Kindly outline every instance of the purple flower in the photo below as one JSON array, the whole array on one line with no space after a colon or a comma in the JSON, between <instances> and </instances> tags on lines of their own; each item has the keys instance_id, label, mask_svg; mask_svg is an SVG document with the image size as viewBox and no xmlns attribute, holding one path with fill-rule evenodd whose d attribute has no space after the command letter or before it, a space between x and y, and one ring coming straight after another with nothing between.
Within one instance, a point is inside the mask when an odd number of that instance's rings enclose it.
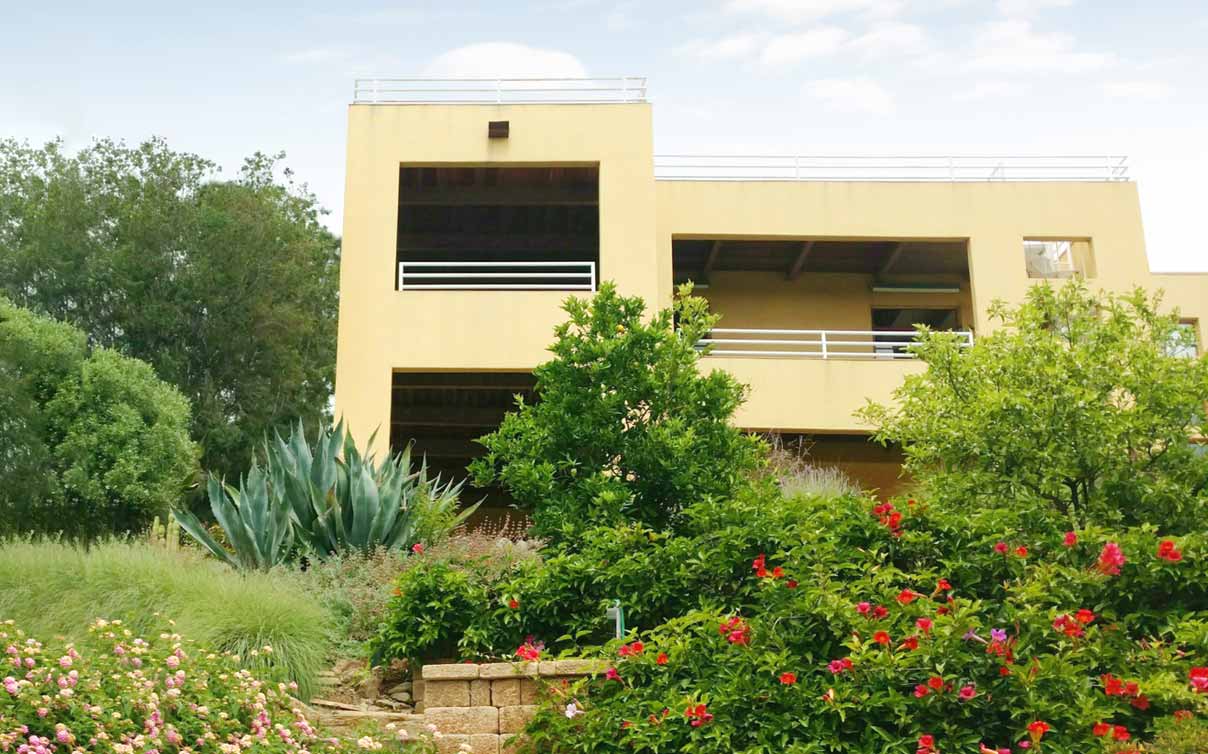
<instances>
[{"instance_id":1,"label":"purple flower","mask_svg":"<svg viewBox=\"0 0 1208 754\"><path fill-rule=\"evenodd\" d=\"M996 628L991 630L991 637L993 641L1001 642L1005 642L1007 638L1007 634L1005 630Z\"/></svg>"},{"instance_id":2,"label":"purple flower","mask_svg":"<svg viewBox=\"0 0 1208 754\"><path fill-rule=\"evenodd\" d=\"M977 639L979 639L977 632L975 628L971 628L964 634L963 639L967 641Z\"/></svg>"}]
</instances>

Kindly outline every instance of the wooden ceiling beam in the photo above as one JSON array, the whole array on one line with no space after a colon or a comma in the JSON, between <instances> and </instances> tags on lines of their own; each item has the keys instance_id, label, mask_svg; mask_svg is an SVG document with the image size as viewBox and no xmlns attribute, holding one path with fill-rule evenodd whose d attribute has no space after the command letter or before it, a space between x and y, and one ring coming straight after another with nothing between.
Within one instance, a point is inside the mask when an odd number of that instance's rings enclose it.
<instances>
[{"instance_id":1,"label":"wooden ceiling beam","mask_svg":"<svg viewBox=\"0 0 1208 754\"><path fill-rule=\"evenodd\" d=\"M715 240L712 245L704 261L701 274L702 282L707 282L718 260L723 242L720 240Z\"/></svg>"},{"instance_id":2,"label":"wooden ceiling beam","mask_svg":"<svg viewBox=\"0 0 1208 754\"><path fill-rule=\"evenodd\" d=\"M890 253L885 261L880 267L877 273L878 278L882 277L889 273L893 267L899 260L902 254L904 248L902 242L894 242L891 247Z\"/></svg>"},{"instance_id":3,"label":"wooden ceiling beam","mask_svg":"<svg viewBox=\"0 0 1208 754\"><path fill-rule=\"evenodd\" d=\"M786 274L786 279L790 281L797 279L802 273L810 255L814 247L815 242L811 240L803 242L800 250Z\"/></svg>"}]
</instances>

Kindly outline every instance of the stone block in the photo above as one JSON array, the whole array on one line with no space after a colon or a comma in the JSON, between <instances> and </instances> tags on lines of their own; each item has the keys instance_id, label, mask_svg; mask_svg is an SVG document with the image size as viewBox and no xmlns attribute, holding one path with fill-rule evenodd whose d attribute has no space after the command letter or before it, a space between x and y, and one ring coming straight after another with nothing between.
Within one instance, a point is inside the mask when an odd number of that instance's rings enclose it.
<instances>
[{"instance_id":1,"label":"stone block","mask_svg":"<svg viewBox=\"0 0 1208 754\"><path fill-rule=\"evenodd\" d=\"M424 702L427 707L471 707L470 696L470 686L472 682L463 680L457 681L434 680L426 682Z\"/></svg>"},{"instance_id":2,"label":"stone block","mask_svg":"<svg viewBox=\"0 0 1208 754\"><path fill-rule=\"evenodd\" d=\"M524 676L534 676L538 674L538 663L532 662L522 662L520 663L493 663L480 665L478 677L485 679L512 678Z\"/></svg>"},{"instance_id":3,"label":"stone block","mask_svg":"<svg viewBox=\"0 0 1208 754\"><path fill-rule=\"evenodd\" d=\"M541 676L551 676L557 674L557 668L556 670L557 662L555 661L540 661L538 671Z\"/></svg>"},{"instance_id":4,"label":"stone block","mask_svg":"<svg viewBox=\"0 0 1208 754\"><path fill-rule=\"evenodd\" d=\"M492 706L491 697L491 681L478 679L480 680L469 681L469 706Z\"/></svg>"},{"instance_id":5,"label":"stone block","mask_svg":"<svg viewBox=\"0 0 1208 754\"><path fill-rule=\"evenodd\" d=\"M520 681L520 704L532 704L537 702L540 694L540 686L535 680L523 677Z\"/></svg>"},{"instance_id":6,"label":"stone block","mask_svg":"<svg viewBox=\"0 0 1208 754\"><path fill-rule=\"evenodd\" d=\"M426 720L434 725L444 734L461 734L498 733L498 709L494 707L434 707L426 704L424 714Z\"/></svg>"},{"instance_id":7,"label":"stone block","mask_svg":"<svg viewBox=\"0 0 1208 754\"><path fill-rule=\"evenodd\" d=\"M511 706L520 704L520 689L521 679L502 679L491 681L491 702L492 706L499 707Z\"/></svg>"},{"instance_id":8,"label":"stone block","mask_svg":"<svg viewBox=\"0 0 1208 754\"><path fill-rule=\"evenodd\" d=\"M499 708L499 730L501 734L513 734L521 732L526 724L533 716L538 708L536 705L518 705Z\"/></svg>"},{"instance_id":9,"label":"stone block","mask_svg":"<svg viewBox=\"0 0 1208 754\"><path fill-rule=\"evenodd\" d=\"M581 659L573 660L560 660L556 662L556 671L555 675L562 676L573 676L592 675L602 673L606 668L606 664L599 660L593 660Z\"/></svg>"},{"instance_id":10,"label":"stone block","mask_svg":"<svg viewBox=\"0 0 1208 754\"><path fill-rule=\"evenodd\" d=\"M495 734L447 734L434 741L438 754L464 754L463 745L468 745L474 754L499 754L500 737Z\"/></svg>"},{"instance_id":11,"label":"stone block","mask_svg":"<svg viewBox=\"0 0 1208 754\"><path fill-rule=\"evenodd\" d=\"M479 677L479 665L465 663L467 664L450 664L424 665L421 673L423 680L472 680Z\"/></svg>"}]
</instances>

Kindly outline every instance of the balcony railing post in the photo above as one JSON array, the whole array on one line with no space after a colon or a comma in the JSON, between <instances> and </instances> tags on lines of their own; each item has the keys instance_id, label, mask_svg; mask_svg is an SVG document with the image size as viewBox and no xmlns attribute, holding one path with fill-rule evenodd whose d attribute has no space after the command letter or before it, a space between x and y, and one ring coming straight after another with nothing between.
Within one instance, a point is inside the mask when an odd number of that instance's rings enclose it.
<instances>
[{"instance_id":1,"label":"balcony railing post","mask_svg":"<svg viewBox=\"0 0 1208 754\"><path fill-rule=\"evenodd\" d=\"M596 262L589 262L590 272L590 290L594 293L597 289L597 277L596 275L597 271Z\"/></svg>"},{"instance_id":2,"label":"balcony railing post","mask_svg":"<svg viewBox=\"0 0 1208 754\"><path fill-rule=\"evenodd\" d=\"M825 360L829 358L828 353L827 334L825 330L820 333L820 343L821 347L822 359Z\"/></svg>"},{"instance_id":3,"label":"balcony railing post","mask_svg":"<svg viewBox=\"0 0 1208 754\"><path fill-rule=\"evenodd\" d=\"M399 269L398 273L399 277L399 281L398 288L400 291L405 290L405 262L399 262Z\"/></svg>"}]
</instances>

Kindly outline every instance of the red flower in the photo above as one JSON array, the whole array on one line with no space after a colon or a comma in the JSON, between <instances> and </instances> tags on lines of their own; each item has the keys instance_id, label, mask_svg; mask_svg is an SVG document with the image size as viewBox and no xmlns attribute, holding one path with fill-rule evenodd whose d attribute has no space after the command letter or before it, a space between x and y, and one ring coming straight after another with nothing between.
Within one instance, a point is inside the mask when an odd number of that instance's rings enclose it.
<instances>
[{"instance_id":1,"label":"red flower","mask_svg":"<svg viewBox=\"0 0 1208 754\"><path fill-rule=\"evenodd\" d=\"M666 665L669 660L668 655L664 652L660 652L656 658L656 664L660 665Z\"/></svg>"},{"instance_id":2,"label":"red flower","mask_svg":"<svg viewBox=\"0 0 1208 754\"><path fill-rule=\"evenodd\" d=\"M796 589L798 586L798 582L795 580L789 579L791 580L786 581L786 587L789 589Z\"/></svg>"},{"instance_id":3,"label":"red flower","mask_svg":"<svg viewBox=\"0 0 1208 754\"><path fill-rule=\"evenodd\" d=\"M1125 693L1125 687L1123 681L1114 677L1111 673L1101 676L1101 681L1103 682L1105 695L1110 696L1123 696Z\"/></svg>"},{"instance_id":4,"label":"red flower","mask_svg":"<svg viewBox=\"0 0 1208 754\"><path fill-rule=\"evenodd\" d=\"M913 693L915 697L920 699L926 697L930 693L930 689L925 684L919 684L915 686Z\"/></svg>"},{"instance_id":5,"label":"red flower","mask_svg":"<svg viewBox=\"0 0 1208 754\"><path fill-rule=\"evenodd\" d=\"M527 641L519 647L516 652L516 656L523 660L530 661L537 661L540 657L540 650L531 643Z\"/></svg>"},{"instance_id":6,"label":"red flower","mask_svg":"<svg viewBox=\"0 0 1208 754\"><path fill-rule=\"evenodd\" d=\"M418 555L422 555L425 549L424 544L416 542L418 543L413 544L411 548L412 552Z\"/></svg>"},{"instance_id":7,"label":"red flower","mask_svg":"<svg viewBox=\"0 0 1208 754\"><path fill-rule=\"evenodd\" d=\"M1108 734L1111 730L1112 726L1104 722L1098 722L1092 727L1092 732L1095 737L1102 737Z\"/></svg>"},{"instance_id":8,"label":"red flower","mask_svg":"<svg viewBox=\"0 0 1208 754\"><path fill-rule=\"evenodd\" d=\"M849 658L845 657L845 658L833 660L827 666L829 671L836 675L851 670L853 666L853 661Z\"/></svg>"},{"instance_id":9,"label":"red flower","mask_svg":"<svg viewBox=\"0 0 1208 754\"><path fill-rule=\"evenodd\" d=\"M887 517L885 524L891 529L899 529L902 518L902 514L898 511L894 511Z\"/></svg>"},{"instance_id":10,"label":"red flower","mask_svg":"<svg viewBox=\"0 0 1208 754\"><path fill-rule=\"evenodd\" d=\"M879 605L873 608L873 617L878 620L886 618L889 614L888 609L883 606Z\"/></svg>"},{"instance_id":11,"label":"red flower","mask_svg":"<svg viewBox=\"0 0 1208 754\"><path fill-rule=\"evenodd\" d=\"M891 641L890 635L884 631L878 631L874 633L873 638L874 642L883 645L888 645Z\"/></svg>"},{"instance_id":12,"label":"red flower","mask_svg":"<svg viewBox=\"0 0 1208 754\"><path fill-rule=\"evenodd\" d=\"M926 752L930 752L934 746L934 737L929 734L924 734L919 737L918 744L919 751Z\"/></svg>"},{"instance_id":13,"label":"red flower","mask_svg":"<svg viewBox=\"0 0 1208 754\"><path fill-rule=\"evenodd\" d=\"M638 640L631 643L621 646L618 651L618 654L623 657L630 657L640 655L644 650L644 644Z\"/></svg>"},{"instance_id":14,"label":"red flower","mask_svg":"<svg viewBox=\"0 0 1208 754\"><path fill-rule=\"evenodd\" d=\"M784 575L784 571L782 567L778 566L773 568L771 574L774 579L782 578Z\"/></svg>"},{"instance_id":15,"label":"red flower","mask_svg":"<svg viewBox=\"0 0 1208 754\"><path fill-rule=\"evenodd\" d=\"M937 583L936 588L936 592L949 591L953 588L952 587L949 581L945 578L940 578Z\"/></svg>"},{"instance_id":16,"label":"red flower","mask_svg":"<svg viewBox=\"0 0 1208 754\"><path fill-rule=\"evenodd\" d=\"M1175 543L1171 540L1162 540L1159 545L1157 553L1157 557L1171 562L1179 562L1182 558L1182 552L1176 548Z\"/></svg>"},{"instance_id":17,"label":"red flower","mask_svg":"<svg viewBox=\"0 0 1208 754\"><path fill-rule=\"evenodd\" d=\"M901 646L910 651L914 651L918 649L919 641L916 636L911 636L904 639Z\"/></svg>"},{"instance_id":18,"label":"red flower","mask_svg":"<svg viewBox=\"0 0 1208 754\"><path fill-rule=\"evenodd\" d=\"M1126 741L1130 739L1130 734L1126 727L1119 725L1113 727L1112 736L1115 741Z\"/></svg>"},{"instance_id":19,"label":"red flower","mask_svg":"<svg viewBox=\"0 0 1208 754\"><path fill-rule=\"evenodd\" d=\"M512 597L507 603L509 608L514 610L520 607L519 601Z\"/></svg>"},{"instance_id":20,"label":"red flower","mask_svg":"<svg viewBox=\"0 0 1208 754\"><path fill-rule=\"evenodd\" d=\"M1083 608L1083 609L1078 610L1074 617L1080 623L1085 625L1091 623L1096 619L1096 615L1091 610Z\"/></svg>"},{"instance_id":21,"label":"red flower","mask_svg":"<svg viewBox=\"0 0 1208 754\"><path fill-rule=\"evenodd\" d=\"M1072 617L1067 614L1063 614L1054 620L1053 625L1054 630L1062 632L1069 637L1079 637L1083 635L1084 631L1080 623Z\"/></svg>"},{"instance_id":22,"label":"red flower","mask_svg":"<svg viewBox=\"0 0 1208 754\"><path fill-rule=\"evenodd\" d=\"M1131 706L1137 709L1144 711L1148 710L1150 706L1150 702L1146 696L1139 694L1130 701Z\"/></svg>"},{"instance_id":23,"label":"red flower","mask_svg":"<svg viewBox=\"0 0 1208 754\"><path fill-rule=\"evenodd\" d=\"M925 633L923 634L929 634L933 624L931 619L924 617L920 617L916 622L917 627Z\"/></svg>"},{"instance_id":24,"label":"red flower","mask_svg":"<svg viewBox=\"0 0 1208 754\"><path fill-rule=\"evenodd\" d=\"M1074 547L1078 543L1078 538L1076 533L1072 531L1065 533L1063 540L1063 546L1070 548Z\"/></svg>"},{"instance_id":25,"label":"red flower","mask_svg":"<svg viewBox=\"0 0 1208 754\"><path fill-rule=\"evenodd\" d=\"M699 727L712 721L714 716L708 712L705 704L698 704L696 705L690 705L685 709L684 716L689 720L692 727Z\"/></svg>"},{"instance_id":26,"label":"red flower","mask_svg":"<svg viewBox=\"0 0 1208 754\"><path fill-rule=\"evenodd\" d=\"M724 636L730 644L748 645L750 641L750 628L740 617L734 617L719 626L718 633Z\"/></svg>"},{"instance_id":27,"label":"red flower","mask_svg":"<svg viewBox=\"0 0 1208 754\"><path fill-rule=\"evenodd\" d=\"M1173 718L1177 721L1184 721L1192 719L1194 717L1194 713L1190 710L1184 709L1174 711Z\"/></svg>"},{"instance_id":28,"label":"red flower","mask_svg":"<svg viewBox=\"0 0 1208 754\"><path fill-rule=\"evenodd\" d=\"M761 553L752 561L752 567L755 572L755 575L759 578L763 578L767 576L766 562L766 558L765 554Z\"/></svg>"},{"instance_id":29,"label":"red flower","mask_svg":"<svg viewBox=\"0 0 1208 754\"><path fill-rule=\"evenodd\" d=\"M1011 670L1009 667L1004 665L1005 666L1000 666L999 671L999 676L1004 677L1011 675Z\"/></svg>"},{"instance_id":30,"label":"red flower","mask_svg":"<svg viewBox=\"0 0 1208 754\"><path fill-rule=\"evenodd\" d=\"M1008 546L1005 542L999 541L994 546L994 551L999 554L1006 555L1008 551Z\"/></svg>"},{"instance_id":31,"label":"red flower","mask_svg":"<svg viewBox=\"0 0 1208 754\"><path fill-rule=\"evenodd\" d=\"M1108 542L1104 546L1100 554L1096 567L1101 573L1108 575L1119 575L1121 566L1125 564L1127 560L1118 544L1114 542Z\"/></svg>"},{"instance_id":32,"label":"red flower","mask_svg":"<svg viewBox=\"0 0 1208 754\"><path fill-rule=\"evenodd\" d=\"M943 691L944 683L942 677L937 676L933 676L928 678L927 684L931 689L937 692Z\"/></svg>"},{"instance_id":33,"label":"red flower","mask_svg":"<svg viewBox=\"0 0 1208 754\"><path fill-rule=\"evenodd\" d=\"M867 602L861 602L856 605L856 610L859 614L863 615L867 615L871 612L872 606Z\"/></svg>"},{"instance_id":34,"label":"red flower","mask_svg":"<svg viewBox=\"0 0 1208 754\"><path fill-rule=\"evenodd\" d=\"M1015 550L1016 555L1021 558L1026 558L1028 555L1028 548L1025 546L1018 546Z\"/></svg>"},{"instance_id":35,"label":"red flower","mask_svg":"<svg viewBox=\"0 0 1208 754\"><path fill-rule=\"evenodd\" d=\"M968 701L976 697L976 687L970 684L964 686L959 690L958 695L961 700Z\"/></svg>"},{"instance_id":36,"label":"red flower","mask_svg":"<svg viewBox=\"0 0 1208 754\"><path fill-rule=\"evenodd\" d=\"M1203 693L1208 693L1208 667L1194 667L1189 672L1189 677L1191 685L1196 692Z\"/></svg>"},{"instance_id":37,"label":"red flower","mask_svg":"<svg viewBox=\"0 0 1208 754\"><path fill-rule=\"evenodd\" d=\"M606 670L605 675L606 680L616 681L619 682L622 680L620 674L614 667L611 667Z\"/></svg>"},{"instance_id":38,"label":"red flower","mask_svg":"<svg viewBox=\"0 0 1208 754\"><path fill-rule=\"evenodd\" d=\"M910 589L904 589L898 593L896 598L899 603L903 605L908 605L920 596L918 595Z\"/></svg>"},{"instance_id":39,"label":"red flower","mask_svg":"<svg viewBox=\"0 0 1208 754\"><path fill-rule=\"evenodd\" d=\"M779 675L779 682L783 685L794 685L797 681L797 676L791 672L784 672Z\"/></svg>"},{"instance_id":40,"label":"red flower","mask_svg":"<svg viewBox=\"0 0 1208 754\"><path fill-rule=\"evenodd\" d=\"M1050 726L1044 721L1039 720L1031 723L1027 726L1027 730L1034 741L1038 741L1050 730Z\"/></svg>"}]
</instances>

